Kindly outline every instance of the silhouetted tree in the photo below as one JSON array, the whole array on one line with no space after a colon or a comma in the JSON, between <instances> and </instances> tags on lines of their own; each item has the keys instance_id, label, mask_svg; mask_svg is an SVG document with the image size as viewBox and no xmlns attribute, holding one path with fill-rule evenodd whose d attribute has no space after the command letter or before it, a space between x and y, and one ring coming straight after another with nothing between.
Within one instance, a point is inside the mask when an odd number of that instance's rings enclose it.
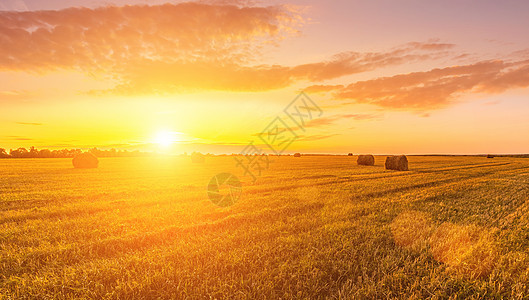
<instances>
[{"instance_id":1,"label":"silhouetted tree","mask_svg":"<svg viewBox=\"0 0 529 300\"><path fill-rule=\"evenodd\" d=\"M0 148L0 158L72 158L79 154L83 152L81 149L69 149L53 150L45 149L39 150L32 146L28 151L26 148L19 148L15 150L10 150L9 155L4 148ZM141 152L137 150L133 151L111 149L109 150L100 150L96 148L93 148L88 151L97 157L124 157L141 156L145 156L152 155L149 153Z\"/></svg>"},{"instance_id":2,"label":"silhouetted tree","mask_svg":"<svg viewBox=\"0 0 529 300\"><path fill-rule=\"evenodd\" d=\"M10 156L14 158L27 158L29 153L27 149L23 148L19 148L15 150L10 150Z\"/></svg>"},{"instance_id":3,"label":"silhouetted tree","mask_svg":"<svg viewBox=\"0 0 529 300\"><path fill-rule=\"evenodd\" d=\"M31 157L33 158L38 157L39 151L33 146L31 146L29 151L27 155L29 156L27 157Z\"/></svg>"},{"instance_id":4,"label":"silhouetted tree","mask_svg":"<svg viewBox=\"0 0 529 300\"><path fill-rule=\"evenodd\" d=\"M4 148L0 148L0 158L9 158L10 156L6 151Z\"/></svg>"},{"instance_id":5,"label":"silhouetted tree","mask_svg":"<svg viewBox=\"0 0 529 300\"><path fill-rule=\"evenodd\" d=\"M48 149L43 149L39 151L38 157L41 158L52 158L52 152Z\"/></svg>"}]
</instances>

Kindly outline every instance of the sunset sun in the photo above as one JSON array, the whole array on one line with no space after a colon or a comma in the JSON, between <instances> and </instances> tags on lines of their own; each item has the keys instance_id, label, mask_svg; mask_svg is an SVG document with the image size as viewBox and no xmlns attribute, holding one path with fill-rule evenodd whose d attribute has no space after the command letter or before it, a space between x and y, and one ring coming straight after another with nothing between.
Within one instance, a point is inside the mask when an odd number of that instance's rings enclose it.
<instances>
[{"instance_id":1,"label":"sunset sun","mask_svg":"<svg viewBox=\"0 0 529 300\"><path fill-rule=\"evenodd\" d=\"M169 131L160 131L158 132L157 132L154 140L156 144L157 144L162 147L168 147L172 144L176 142L177 142L176 135L176 133Z\"/></svg>"}]
</instances>

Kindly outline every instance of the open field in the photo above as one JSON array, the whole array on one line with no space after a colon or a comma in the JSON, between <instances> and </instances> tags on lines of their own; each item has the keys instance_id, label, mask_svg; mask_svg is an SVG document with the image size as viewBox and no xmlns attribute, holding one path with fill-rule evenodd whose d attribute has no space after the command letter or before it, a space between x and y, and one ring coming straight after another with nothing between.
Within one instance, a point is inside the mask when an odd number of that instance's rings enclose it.
<instances>
[{"instance_id":1,"label":"open field","mask_svg":"<svg viewBox=\"0 0 529 300\"><path fill-rule=\"evenodd\" d=\"M102 158L98 169L79 170L72 168L70 159L0 159L0 294L7 298L154 298L158 297L199 298L411 298L448 297L471 298L524 298L529 294L529 160L524 158L444 157L410 157L410 172L384 171L384 157L376 157L375 167L356 166L356 156L307 156L302 158L278 157L254 184L243 181L243 194L237 204L226 208L217 207L207 199L206 188L209 179L217 173L231 172L245 179L231 157L208 157L204 164L192 164L188 158L145 157L141 158Z\"/></svg>"}]
</instances>

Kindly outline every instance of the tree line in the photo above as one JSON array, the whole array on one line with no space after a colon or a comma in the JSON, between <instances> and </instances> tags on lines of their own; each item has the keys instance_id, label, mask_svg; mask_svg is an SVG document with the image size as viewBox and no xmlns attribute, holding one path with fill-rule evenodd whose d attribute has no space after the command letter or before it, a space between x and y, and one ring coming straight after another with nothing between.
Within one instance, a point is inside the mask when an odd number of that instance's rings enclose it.
<instances>
[{"instance_id":1,"label":"tree line","mask_svg":"<svg viewBox=\"0 0 529 300\"><path fill-rule=\"evenodd\" d=\"M56 150L42 149L40 150L34 147L30 147L29 149L23 148L14 149L10 149L8 153L5 148L0 148L0 158L72 158L79 154L83 152L81 149L66 149ZM102 150L95 148L93 148L88 151L98 157L121 157L142 156L146 156L151 154L149 153L141 152L137 150L133 151L121 150L117 150L113 148L108 150Z\"/></svg>"}]
</instances>

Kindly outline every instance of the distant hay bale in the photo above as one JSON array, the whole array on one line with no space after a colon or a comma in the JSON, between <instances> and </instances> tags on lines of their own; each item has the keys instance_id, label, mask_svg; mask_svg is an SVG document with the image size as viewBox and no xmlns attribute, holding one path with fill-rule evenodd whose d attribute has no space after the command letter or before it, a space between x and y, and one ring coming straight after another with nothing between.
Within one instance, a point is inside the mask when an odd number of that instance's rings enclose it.
<instances>
[{"instance_id":1,"label":"distant hay bale","mask_svg":"<svg viewBox=\"0 0 529 300\"><path fill-rule=\"evenodd\" d=\"M489 154L488 153L487 158L494 158L494 155Z\"/></svg>"},{"instance_id":2,"label":"distant hay bale","mask_svg":"<svg viewBox=\"0 0 529 300\"><path fill-rule=\"evenodd\" d=\"M401 155L399 156L390 156L386 158L385 167L386 169L391 170L404 171L408 171L408 161L406 156L405 155Z\"/></svg>"},{"instance_id":3,"label":"distant hay bale","mask_svg":"<svg viewBox=\"0 0 529 300\"><path fill-rule=\"evenodd\" d=\"M348 156L353 156L353 153L348 153Z\"/></svg>"},{"instance_id":4,"label":"distant hay bale","mask_svg":"<svg viewBox=\"0 0 529 300\"><path fill-rule=\"evenodd\" d=\"M295 152L294 157L301 157L301 154L300 153L296 153Z\"/></svg>"},{"instance_id":5,"label":"distant hay bale","mask_svg":"<svg viewBox=\"0 0 529 300\"><path fill-rule=\"evenodd\" d=\"M193 152L191 155L191 159L192 163L204 163L205 161L205 156L202 154L198 152Z\"/></svg>"},{"instance_id":6,"label":"distant hay bale","mask_svg":"<svg viewBox=\"0 0 529 300\"><path fill-rule=\"evenodd\" d=\"M75 156L72 161L74 168L79 168L83 169L90 168L97 168L99 163L98 158L91 153L85 152L87 153L82 153Z\"/></svg>"},{"instance_id":7,"label":"distant hay bale","mask_svg":"<svg viewBox=\"0 0 529 300\"><path fill-rule=\"evenodd\" d=\"M375 161L374 156L372 155L359 155L357 160L357 164L360 165L373 166Z\"/></svg>"}]
</instances>

